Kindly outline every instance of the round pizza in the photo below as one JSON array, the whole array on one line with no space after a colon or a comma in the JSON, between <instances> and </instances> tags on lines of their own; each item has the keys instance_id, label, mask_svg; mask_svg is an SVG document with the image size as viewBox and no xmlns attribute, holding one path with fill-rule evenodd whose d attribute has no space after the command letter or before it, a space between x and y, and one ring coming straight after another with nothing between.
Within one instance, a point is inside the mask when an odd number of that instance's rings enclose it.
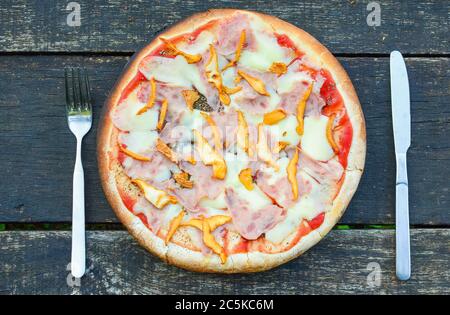
<instances>
[{"instance_id":1,"label":"round pizza","mask_svg":"<svg viewBox=\"0 0 450 315\"><path fill-rule=\"evenodd\" d=\"M98 161L103 188L109 202L121 221L142 246L169 263L191 270L207 272L249 272L267 270L297 257L319 241L338 221L356 190L364 167L366 146L365 125L361 108L351 81L339 63L325 47L304 31L278 18L254 12L230 9L219 9L197 14L166 30L134 56L115 86L105 106L98 134Z\"/></svg>"}]
</instances>

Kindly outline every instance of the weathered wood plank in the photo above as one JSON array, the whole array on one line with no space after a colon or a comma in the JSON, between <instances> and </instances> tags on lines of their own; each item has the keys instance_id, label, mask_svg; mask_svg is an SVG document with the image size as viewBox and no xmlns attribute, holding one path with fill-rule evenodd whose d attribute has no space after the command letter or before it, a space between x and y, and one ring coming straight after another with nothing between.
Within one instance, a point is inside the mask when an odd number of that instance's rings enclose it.
<instances>
[{"instance_id":1,"label":"weathered wood plank","mask_svg":"<svg viewBox=\"0 0 450 315\"><path fill-rule=\"evenodd\" d=\"M86 178L86 209L88 222L114 222L116 219L105 199L101 190L95 156L95 134L101 107L107 94L128 58L118 57L18 56L2 56L0 60L0 140L2 146L0 165L4 172L0 180L0 222L58 222L71 221L71 207L72 171L75 153L75 140L68 130L65 116L63 66L68 65L85 65L91 75L94 101L94 126L84 142L84 163ZM411 85L412 115L412 145L409 156L411 224L450 225L450 183L450 143L447 136L450 131L450 111L446 105L450 96L450 60L446 58L420 59L412 58L407 60ZM390 114L389 67L388 58L340 58L354 82L366 115L368 138L368 150L366 168L360 187L341 223L350 224L388 224L394 222L394 199L395 165Z\"/></svg>"},{"instance_id":2,"label":"weathered wood plank","mask_svg":"<svg viewBox=\"0 0 450 315\"><path fill-rule=\"evenodd\" d=\"M71 287L66 284L67 271L66 266L70 259L70 232L0 232L0 248L2 252L0 268L0 293L7 294L107 294L270 294L446 294L450 294L450 229L412 230L412 278L407 282L398 282L395 277L395 261L394 234L392 230L362 230L334 231L320 243L301 257L274 270L258 274L238 275L196 274L168 265L149 254L135 243L125 231L89 232L87 236L89 265L90 269L82 280L80 287ZM369 275L373 270L372 264L377 264L381 269L380 285L372 288L368 279L375 279Z\"/></svg>"},{"instance_id":3,"label":"weathered wood plank","mask_svg":"<svg viewBox=\"0 0 450 315\"><path fill-rule=\"evenodd\" d=\"M185 1L173 0L157 1L147 0L133 3L104 0L88 1L78 1L81 6L81 27L69 27L66 22L67 16L71 11L66 11L67 1L44 1L30 0L12 1L1 1L0 8L0 51L84 51L133 52L144 45L163 29L197 12L213 8L231 7L256 10L277 16L307 30L335 53L387 53L393 49L399 49L405 53L428 54L449 54L450 50L448 34L450 30L448 15L450 8L450 2L437 0L411 1L379 1L381 8L381 25L377 27L367 25L367 5L370 1L318 1L314 0L298 1L285 0L275 1L208 0Z\"/></svg>"}]
</instances>

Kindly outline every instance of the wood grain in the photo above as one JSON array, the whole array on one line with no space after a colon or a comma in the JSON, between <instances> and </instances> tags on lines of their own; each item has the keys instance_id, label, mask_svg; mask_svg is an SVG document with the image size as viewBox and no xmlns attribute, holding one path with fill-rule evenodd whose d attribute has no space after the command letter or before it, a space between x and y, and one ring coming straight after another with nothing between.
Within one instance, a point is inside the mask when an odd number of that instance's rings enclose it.
<instances>
[{"instance_id":1,"label":"wood grain","mask_svg":"<svg viewBox=\"0 0 450 315\"><path fill-rule=\"evenodd\" d=\"M299 1L285 0L276 1L208 0L180 1L174 0L154 1L148 0L130 3L104 0L81 1L81 27L69 27L65 21L70 11L66 11L67 1L7 0L0 3L0 51L7 52L134 52L144 45L163 29L195 13L212 8L230 7L255 10L274 15L290 22L306 30L329 48L333 53L354 54L369 53L386 54L395 48L410 54L450 54L450 48L448 34L450 30L448 15L450 8L450 2L437 0L413 1L378 1L381 6L381 25L376 27L367 25L366 19L369 12L367 8L368 1L347 0L322 1L310 0Z\"/></svg>"},{"instance_id":2,"label":"wood grain","mask_svg":"<svg viewBox=\"0 0 450 315\"><path fill-rule=\"evenodd\" d=\"M444 229L412 230L412 278L406 282L400 282L395 279L395 263L394 234L392 230L367 230L333 231L315 247L299 258L274 270L256 274L225 275L192 273L167 264L147 253L124 231L115 231L89 232L87 236L89 268L79 287L71 287L66 284L67 271L66 266L70 259L70 232L0 232L0 247L3 256L0 266L0 293L5 294L203 294L397 294L450 294L450 230ZM368 263L377 264L381 267L380 285L371 287L367 279L374 279L369 275L373 270Z\"/></svg>"},{"instance_id":3,"label":"wood grain","mask_svg":"<svg viewBox=\"0 0 450 315\"><path fill-rule=\"evenodd\" d=\"M84 142L83 156L86 178L86 203L87 221L91 223L116 222L115 216L104 198L100 185L95 156L95 136L100 110L109 91L129 57L16 56L3 56L0 60L0 140L2 146L0 165L4 172L0 179L0 222L67 222L71 220L71 205L72 175L75 152L75 139L68 130L65 116L63 68L68 65L84 65L91 76L94 103L94 125ZM446 105L450 96L450 60L446 58L407 58L407 64L411 83L412 143L408 158L409 167L411 223L423 225L450 225L450 183L450 144L448 140L450 129L450 109ZM389 58L340 58L353 81L361 101L367 120L368 146L366 169L359 188L341 223L348 224L394 224L394 200L395 164L392 135L389 82Z\"/></svg>"}]
</instances>

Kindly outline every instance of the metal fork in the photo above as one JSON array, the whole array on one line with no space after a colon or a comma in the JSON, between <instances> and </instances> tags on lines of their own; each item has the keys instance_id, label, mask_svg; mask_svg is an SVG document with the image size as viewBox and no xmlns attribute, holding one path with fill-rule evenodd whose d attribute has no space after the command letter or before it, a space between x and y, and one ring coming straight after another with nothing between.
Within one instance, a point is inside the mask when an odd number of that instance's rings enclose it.
<instances>
[{"instance_id":1,"label":"metal fork","mask_svg":"<svg viewBox=\"0 0 450 315\"><path fill-rule=\"evenodd\" d=\"M76 138L77 142L76 158L73 177L72 230L71 272L74 277L81 278L85 272L85 258L86 254L85 247L85 211L84 188L84 175L81 158L81 146L83 137L90 130L92 123L92 110L89 81L87 73L85 69L75 68L65 68L66 105L67 115L69 128Z\"/></svg>"}]
</instances>

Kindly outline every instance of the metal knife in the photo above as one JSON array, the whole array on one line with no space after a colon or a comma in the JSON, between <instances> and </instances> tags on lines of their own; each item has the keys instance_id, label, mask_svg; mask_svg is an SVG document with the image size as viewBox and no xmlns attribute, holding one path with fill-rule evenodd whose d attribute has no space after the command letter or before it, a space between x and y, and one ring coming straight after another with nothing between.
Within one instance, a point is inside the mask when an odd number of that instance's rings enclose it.
<instances>
[{"instance_id":1,"label":"metal knife","mask_svg":"<svg viewBox=\"0 0 450 315\"><path fill-rule=\"evenodd\" d=\"M409 280L411 271L410 246L409 217L408 192L407 164L406 159L407 152L410 146L411 138L410 103L410 97L407 71L403 57L399 51L393 51L390 55L391 102L392 104L392 113L393 129L396 159L396 258L396 274L398 279L403 280Z\"/></svg>"}]
</instances>

